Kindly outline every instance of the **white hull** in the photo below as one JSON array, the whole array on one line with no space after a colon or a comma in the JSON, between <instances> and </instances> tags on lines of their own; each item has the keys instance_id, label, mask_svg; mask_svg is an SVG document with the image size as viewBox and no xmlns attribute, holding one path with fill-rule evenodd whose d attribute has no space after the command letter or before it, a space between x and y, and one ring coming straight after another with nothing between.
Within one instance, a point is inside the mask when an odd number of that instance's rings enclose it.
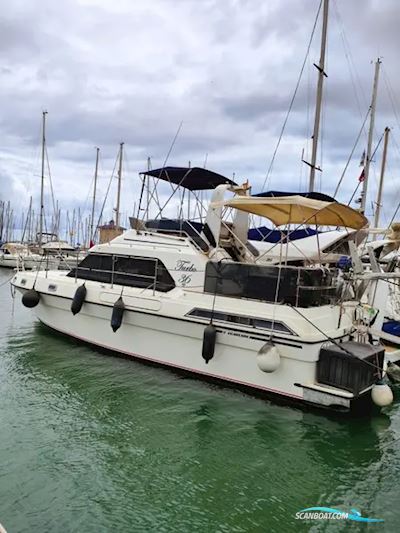
<instances>
[{"instance_id":1,"label":"white hull","mask_svg":"<svg viewBox=\"0 0 400 533\"><path fill-rule=\"evenodd\" d=\"M169 294L147 294L143 298L143 289L125 288L123 297L126 307L120 329L113 333L110 323L114 302L120 297L121 287L116 286L111 290L97 282L86 282L87 295L81 311L75 317L71 311L71 302L77 288L81 283L60 273L50 272L48 279L44 272L39 275L35 287L41 294L40 303L34 308L40 322L59 332L88 343L118 353L190 372L202 376L232 383L270 395L278 395L289 400L311 403L319 406L349 410L355 399L351 392L316 384L316 367L322 345L326 343L326 337L318 338L317 332L310 325L308 334L300 339L297 335L274 335L274 342L280 353L280 364L278 369L270 373L260 370L257 364L257 353L269 339L270 333L265 331L217 324L217 339L214 356L207 365L202 357L203 334L208 321L184 316L195 307L212 307L212 295L184 293L178 288L174 298ZM309 309L322 324L338 319L331 314L332 308ZM251 302L237 301L238 310L244 311L245 304L263 318L263 309L273 306ZM12 282L21 290L21 278L26 278L24 290L33 286L29 273L19 273ZM286 313L286 324L294 312L283 305L276 311ZM218 308L223 307L226 299L231 308L235 300L218 297ZM57 294L49 294L49 284L56 286ZM292 316L293 328L296 324L297 316ZM342 331L342 336L346 338L346 327Z\"/></svg>"},{"instance_id":2,"label":"white hull","mask_svg":"<svg viewBox=\"0 0 400 533\"><path fill-rule=\"evenodd\" d=\"M7 255L0 254L0 267L5 268L15 269L32 270L39 268L40 265L43 265L43 261L40 255L34 255L18 256L9 254Z\"/></svg>"},{"instance_id":3,"label":"white hull","mask_svg":"<svg viewBox=\"0 0 400 533\"><path fill-rule=\"evenodd\" d=\"M301 389L292 384L288 385L284 367L272 376L266 374L258 369L255 354L265 344L267 337L262 340L253 340L249 338L236 338L232 343L232 335L222 328L218 328L219 337L213 359L206 365L201 355L204 324L191 324L183 328L179 320L126 311L121 329L114 333L110 326L112 307L101 307L95 304L85 304L85 309L73 318L70 308L71 301L58 299L51 296L44 299L46 305L39 304L36 314L40 321L59 332L100 347L123 354L215 378L221 379L303 400ZM291 360L291 372L295 372L301 381L314 381L315 361L318 357L319 345L310 347L308 362ZM287 352L299 350L288 348ZM54 301L49 305L49 298ZM249 360L252 356L252 365Z\"/></svg>"},{"instance_id":4,"label":"white hull","mask_svg":"<svg viewBox=\"0 0 400 533\"><path fill-rule=\"evenodd\" d=\"M56 269L63 270L68 270L75 267L79 261L83 259L84 255L74 256L70 255L61 257L51 256L48 257L37 254L19 256L8 254L0 254L0 267L18 270L52 270Z\"/></svg>"}]
</instances>

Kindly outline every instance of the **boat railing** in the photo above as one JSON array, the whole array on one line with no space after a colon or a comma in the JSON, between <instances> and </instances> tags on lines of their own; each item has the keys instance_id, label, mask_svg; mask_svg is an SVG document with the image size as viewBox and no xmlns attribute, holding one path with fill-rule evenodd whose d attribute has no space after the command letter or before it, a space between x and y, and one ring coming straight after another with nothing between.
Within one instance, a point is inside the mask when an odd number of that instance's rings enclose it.
<instances>
[{"instance_id":1,"label":"boat railing","mask_svg":"<svg viewBox=\"0 0 400 533\"><path fill-rule=\"evenodd\" d=\"M319 283L313 284L305 284L302 275L305 272L310 272L310 270L305 267L286 267L284 268L298 269L295 306L298 307L306 300L311 305L321 305L334 303L337 299L337 291L335 283L335 278L329 270L322 267L314 270L317 271L321 271L323 276ZM328 284L322 282L329 273Z\"/></svg>"},{"instance_id":2,"label":"boat railing","mask_svg":"<svg viewBox=\"0 0 400 533\"><path fill-rule=\"evenodd\" d=\"M143 289L152 289L153 293L153 297L155 294L156 286L158 270L158 259L154 258L150 258L155 264L154 275L149 275L133 273L118 271L114 271L114 261L113 264L113 268L111 272L111 287L113 288L114 283L120 285L124 285L130 286L127 284L115 283L115 275L124 277L125 276L127 280L131 277L138 278L146 282L144 287L140 287Z\"/></svg>"},{"instance_id":3,"label":"boat railing","mask_svg":"<svg viewBox=\"0 0 400 533\"><path fill-rule=\"evenodd\" d=\"M303 300L305 295L307 295L308 300L314 302L318 302L319 305L324 304L328 304L335 303L337 299L337 290L335 286L331 284L327 285L314 286L304 285L298 285L296 293L296 307L300 307L300 304Z\"/></svg>"},{"instance_id":4,"label":"boat railing","mask_svg":"<svg viewBox=\"0 0 400 533\"><path fill-rule=\"evenodd\" d=\"M257 264L228 262L224 263L209 261L206 268L204 291L208 293L238 298L250 299L272 303L286 304L298 307L314 307L335 303L338 298L334 272L323 268L296 267L280 265L263 265Z\"/></svg>"},{"instance_id":5,"label":"boat railing","mask_svg":"<svg viewBox=\"0 0 400 533\"><path fill-rule=\"evenodd\" d=\"M209 248L207 244L204 240L202 236L194 226L187 220L183 221L188 225L193 232L193 234L191 234L186 230L182 228L177 229L169 228L146 227L146 231L166 234L171 235L175 235L182 238L188 238L200 252L207 252Z\"/></svg>"}]
</instances>

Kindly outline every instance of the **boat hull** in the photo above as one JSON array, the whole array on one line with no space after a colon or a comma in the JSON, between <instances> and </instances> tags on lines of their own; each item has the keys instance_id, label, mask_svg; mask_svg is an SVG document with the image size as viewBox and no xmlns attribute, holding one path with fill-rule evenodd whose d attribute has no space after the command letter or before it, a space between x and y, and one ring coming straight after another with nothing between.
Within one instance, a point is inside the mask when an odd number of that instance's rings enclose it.
<instances>
[{"instance_id":1,"label":"boat hull","mask_svg":"<svg viewBox=\"0 0 400 533\"><path fill-rule=\"evenodd\" d=\"M154 301L148 304L149 310L125 310L121 326L114 334L110 324L112 309L111 305L85 301L80 312L75 316L70 312L72 298L41 293L40 304L35 309L38 319L46 326L62 334L105 351L182 371L203 379L221 382L253 393L281 401L318 407L334 411L347 412L358 411L361 404L363 413L367 412L371 402L370 389L356 397L349 394L343 396L343 391L325 389L311 390L301 384L315 384L316 365L322 343L303 343L298 340L289 341L277 339L276 344L281 355L280 366L275 372L264 372L257 366L257 353L268 340L268 335L254 335L217 326L217 339L214 356L207 365L202 357L202 349L205 324L186 320L182 318L163 316L161 312L155 313Z\"/></svg>"},{"instance_id":2,"label":"boat hull","mask_svg":"<svg viewBox=\"0 0 400 533\"><path fill-rule=\"evenodd\" d=\"M136 360L143 364L164 368L189 378L200 379L206 382L218 384L219 386L241 391L252 396L272 401L277 404L286 405L303 409L313 409L320 411L325 411L342 416L347 415L363 416L370 415L373 411L378 412L379 410L372 402L370 394L364 394L351 400L347 406L332 402L329 406L310 401L304 398L289 396L279 391L268 389L255 387L249 383L245 383L240 381L228 380L209 373L200 373L187 368L177 366L151 358L145 357L135 353L130 353L118 351L79 337L74 336L61 330L54 328L39 320L42 327L49 331L52 335L58 335L70 341L79 344L83 344L96 351L109 356Z\"/></svg>"},{"instance_id":3,"label":"boat hull","mask_svg":"<svg viewBox=\"0 0 400 533\"><path fill-rule=\"evenodd\" d=\"M40 259L33 258L29 258L29 256L23 256L19 257L12 255L0 255L0 268L17 269L22 268L26 270L36 269L40 264Z\"/></svg>"}]
</instances>

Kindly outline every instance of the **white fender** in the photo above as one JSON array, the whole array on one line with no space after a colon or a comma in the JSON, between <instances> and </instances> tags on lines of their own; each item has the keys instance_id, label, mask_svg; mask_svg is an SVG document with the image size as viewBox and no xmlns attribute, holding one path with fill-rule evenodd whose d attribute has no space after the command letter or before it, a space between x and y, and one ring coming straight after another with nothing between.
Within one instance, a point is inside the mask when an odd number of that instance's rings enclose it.
<instances>
[{"instance_id":1,"label":"white fender","mask_svg":"<svg viewBox=\"0 0 400 533\"><path fill-rule=\"evenodd\" d=\"M391 388L386 384L379 382L372 387L371 394L372 400L378 407L384 407L390 405L393 401L393 394Z\"/></svg>"},{"instance_id":2,"label":"white fender","mask_svg":"<svg viewBox=\"0 0 400 533\"><path fill-rule=\"evenodd\" d=\"M256 358L257 360L257 367L264 372L271 373L277 370L280 366L281 358L278 348L274 345L272 341L268 341L259 351Z\"/></svg>"}]
</instances>

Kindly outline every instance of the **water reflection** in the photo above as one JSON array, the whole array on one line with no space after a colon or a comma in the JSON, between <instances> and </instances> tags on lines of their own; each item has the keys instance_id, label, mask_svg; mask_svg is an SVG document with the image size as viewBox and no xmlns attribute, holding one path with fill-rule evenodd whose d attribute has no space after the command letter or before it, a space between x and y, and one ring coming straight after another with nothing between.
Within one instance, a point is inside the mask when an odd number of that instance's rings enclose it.
<instances>
[{"instance_id":1,"label":"water reflection","mask_svg":"<svg viewBox=\"0 0 400 533\"><path fill-rule=\"evenodd\" d=\"M385 518L390 525L400 518L394 489L400 469L398 405L394 405L387 413L368 419L339 418L274 404L236 391L179 376L168 370L146 366L139 362L109 357L53 334L33 321L32 317L16 300L14 317L4 310L0 322L0 400L2 407L2 437L0 441L0 498L4 522L10 531L46 530L89 531L184 531L308 531L311 524L300 524L294 520L295 511L310 505L329 504L360 507L363 513ZM0 304L10 305L9 295L0 290ZM324 530L325 526L315 525L314 530Z\"/></svg>"}]
</instances>

